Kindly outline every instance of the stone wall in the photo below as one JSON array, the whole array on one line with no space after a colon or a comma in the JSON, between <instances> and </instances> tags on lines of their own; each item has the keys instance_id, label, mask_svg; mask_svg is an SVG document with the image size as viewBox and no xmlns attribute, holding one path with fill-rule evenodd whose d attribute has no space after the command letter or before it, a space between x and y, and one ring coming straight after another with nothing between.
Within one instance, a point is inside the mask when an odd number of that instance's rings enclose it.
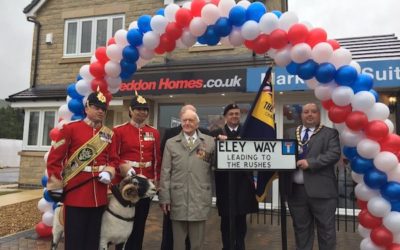
<instances>
[{"instance_id":1,"label":"stone wall","mask_svg":"<svg viewBox=\"0 0 400 250\"><path fill-rule=\"evenodd\" d=\"M45 152L29 151L23 151L19 153L21 157L18 183L20 188L34 188L41 187L41 179L45 172L45 165L44 158Z\"/></svg>"}]
</instances>

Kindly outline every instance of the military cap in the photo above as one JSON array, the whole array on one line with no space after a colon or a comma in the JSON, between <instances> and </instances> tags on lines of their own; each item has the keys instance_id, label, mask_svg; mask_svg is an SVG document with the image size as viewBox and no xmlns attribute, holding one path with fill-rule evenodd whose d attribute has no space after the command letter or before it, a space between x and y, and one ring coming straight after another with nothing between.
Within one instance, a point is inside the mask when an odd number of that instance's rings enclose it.
<instances>
[{"instance_id":1,"label":"military cap","mask_svg":"<svg viewBox=\"0 0 400 250\"><path fill-rule=\"evenodd\" d=\"M104 96L102 92L98 91L97 91L90 94L87 99L87 104L95 106L104 110L107 110L108 106L107 100L105 96Z\"/></svg>"},{"instance_id":2,"label":"military cap","mask_svg":"<svg viewBox=\"0 0 400 250\"><path fill-rule=\"evenodd\" d=\"M132 110L136 108L140 108L149 109L149 106L145 98L140 95L136 94L133 98L130 103L130 106Z\"/></svg>"},{"instance_id":3,"label":"military cap","mask_svg":"<svg viewBox=\"0 0 400 250\"><path fill-rule=\"evenodd\" d=\"M236 104L231 104L227 105L224 109L223 114L225 116L228 112L229 111L232 109L240 109L238 105Z\"/></svg>"}]
</instances>

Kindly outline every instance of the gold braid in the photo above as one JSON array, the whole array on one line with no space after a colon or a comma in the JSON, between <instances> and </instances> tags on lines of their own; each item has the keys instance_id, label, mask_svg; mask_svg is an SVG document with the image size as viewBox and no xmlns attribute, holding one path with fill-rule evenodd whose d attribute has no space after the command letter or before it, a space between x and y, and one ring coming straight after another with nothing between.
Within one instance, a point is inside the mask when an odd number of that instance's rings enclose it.
<instances>
[{"instance_id":1,"label":"gold braid","mask_svg":"<svg viewBox=\"0 0 400 250\"><path fill-rule=\"evenodd\" d=\"M296 138L299 146L303 146L307 144L308 144L308 143L313 135L317 134L323 127L323 126L324 125L320 124L317 129L315 129L313 133L305 143L303 145L301 138L301 129L303 126L304 125L299 125L296 129Z\"/></svg>"}]
</instances>

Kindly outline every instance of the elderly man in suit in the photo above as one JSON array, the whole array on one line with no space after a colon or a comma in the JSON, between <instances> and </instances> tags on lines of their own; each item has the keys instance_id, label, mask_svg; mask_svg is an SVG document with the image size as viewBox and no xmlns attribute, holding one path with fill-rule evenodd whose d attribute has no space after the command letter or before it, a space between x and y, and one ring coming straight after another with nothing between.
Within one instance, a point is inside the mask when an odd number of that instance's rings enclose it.
<instances>
[{"instance_id":1,"label":"elderly man in suit","mask_svg":"<svg viewBox=\"0 0 400 250\"><path fill-rule=\"evenodd\" d=\"M170 217L172 221L173 239L175 250L185 250L185 239L188 234L191 244L191 250L199 250L203 249L206 222L211 208L212 200L211 175L211 167L213 162L215 150L215 143L213 138L202 133L198 130L199 118L197 114L192 110L186 110L181 116L181 120L182 132L171 139L167 140L163 155L160 184L160 191L159 196L160 206L164 214L170 213Z\"/></svg>"},{"instance_id":2,"label":"elderly man in suit","mask_svg":"<svg viewBox=\"0 0 400 250\"><path fill-rule=\"evenodd\" d=\"M295 234L296 250L310 250L313 248L314 234L314 222L317 228L319 249L324 250L332 250L336 248L335 212L337 203L337 187L335 173L335 165L338 161L341 154L339 138L336 130L323 126L320 122L320 108L314 103L308 103L303 106L301 115L302 125L298 126L290 135L298 141L299 151L297 166L297 170L286 176L286 182L288 185L288 205L292 217Z\"/></svg>"}]
</instances>

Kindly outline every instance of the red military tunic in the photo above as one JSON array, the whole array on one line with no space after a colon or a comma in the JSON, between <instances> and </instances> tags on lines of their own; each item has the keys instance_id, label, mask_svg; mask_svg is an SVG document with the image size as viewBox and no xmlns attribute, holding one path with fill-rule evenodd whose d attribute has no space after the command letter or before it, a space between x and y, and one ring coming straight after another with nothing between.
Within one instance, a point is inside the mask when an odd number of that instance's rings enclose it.
<instances>
[{"instance_id":1,"label":"red military tunic","mask_svg":"<svg viewBox=\"0 0 400 250\"><path fill-rule=\"evenodd\" d=\"M137 174L141 174L150 179L158 181L160 176L161 163L160 144L160 136L158 130L148 125L138 128L128 122L114 128L114 133L116 144L116 149L120 158L120 164L129 161L130 167L133 167ZM118 183L121 179L121 172L123 173L127 171L127 169L117 169L116 179L115 177L112 183Z\"/></svg>"},{"instance_id":2,"label":"red military tunic","mask_svg":"<svg viewBox=\"0 0 400 250\"><path fill-rule=\"evenodd\" d=\"M47 171L49 179L47 187L52 190L62 188L61 175L63 169L71 155L84 144L92 138L100 129L93 128L84 121L75 121L64 125L57 140L53 145L50 151L47 162ZM68 190L91 178L99 176L99 172L88 172L82 171L72 178L64 188L64 192L67 192L63 203L68 206L85 207L99 207L107 204L107 185L100 182L95 178L82 186L69 192ZM107 144L106 148L87 166L107 166L105 170L109 171L113 174L118 164L118 156L113 148L115 142ZM112 139L114 142L114 135Z\"/></svg>"}]
</instances>

